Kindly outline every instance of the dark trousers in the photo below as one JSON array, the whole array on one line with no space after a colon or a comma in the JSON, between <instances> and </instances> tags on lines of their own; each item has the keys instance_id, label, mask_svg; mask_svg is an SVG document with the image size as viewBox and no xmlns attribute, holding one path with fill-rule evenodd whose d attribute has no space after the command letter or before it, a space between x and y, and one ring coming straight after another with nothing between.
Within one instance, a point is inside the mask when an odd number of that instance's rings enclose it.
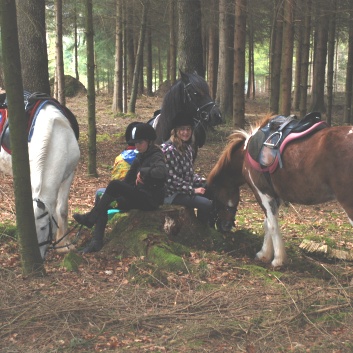
<instances>
[{"instance_id":1,"label":"dark trousers","mask_svg":"<svg viewBox=\"0 0 353 353\"><path fill-rule=\"evenodd\" d=\"M180 205L184 206L188 208L196 208L197 210L197 218L201 221L206 223L207 225L210 220L212 209L212 201L209 199L201 195L194 195L192 196L184 194L178 194L174 199L172 203L173 204Z\"/></svg>"},{"instance_id":2,"label":"dark trousers","mask_svg":"<svg viewBox=\"0 0 353 353\"><path fill-rule=\"evenodd\" d=\"M105 192L109 195L114 198L118 201L118 208L123 210L136 209L148 211L157 209L158 207L153 199L144 191L138 188L134 187L127 183L123 181L117 180L112 180L108 185Z\"/></svg>"}]
</instances>

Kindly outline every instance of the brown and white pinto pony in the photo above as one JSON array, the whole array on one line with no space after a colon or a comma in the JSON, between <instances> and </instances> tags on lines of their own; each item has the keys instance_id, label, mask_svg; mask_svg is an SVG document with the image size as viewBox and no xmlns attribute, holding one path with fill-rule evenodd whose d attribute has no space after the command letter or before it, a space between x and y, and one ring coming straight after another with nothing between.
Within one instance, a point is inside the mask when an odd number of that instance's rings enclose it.
<instances>
[{"instance_id":1,"label":"brown and white pinto pony","mask_svg":"<svg viewBox=\"0 0 353 353\"><path fill-rule=\"evenodd\" d=\"M278 213L280 205L284 201L298 204L311 205L337 200L348 215L349 221L353 226L353 185L352 181L353 169L353 126L326 127L310 136L290 142L285 148L282 154L283 168L278 167L272 174L260 172L254 169L245 157L249 139L256 133L257 128L249 134L244 131L236 131L229 137L229 141L218 161L210 173L208 179L208 185L212 188L217 202L223 204L223 212L219 213L220 221L218 225L225 230L229 230L229 225L233 223L225 218L233 217L239 201L239 187L246 182L252 190L265 215L264 227L265 235L262 249L256 254L256 258L264 262L271 262L272 266L277 267L282 266L286 260L286 253L278 222ZM265 126L269 118L259 126Z\"/></svg>"}]
</instances>

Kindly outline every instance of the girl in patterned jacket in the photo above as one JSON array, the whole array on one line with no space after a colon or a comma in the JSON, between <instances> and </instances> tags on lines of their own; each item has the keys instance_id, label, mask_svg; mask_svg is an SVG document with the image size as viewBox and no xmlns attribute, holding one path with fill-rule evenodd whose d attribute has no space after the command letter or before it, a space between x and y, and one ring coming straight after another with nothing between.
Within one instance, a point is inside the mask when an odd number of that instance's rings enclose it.
<instances>
[{"instance_id":1,"label":"girl in patterned jacket","mask_svg":"<svg viewBox=\"0 0 353 353\"><path fill-rule=\"evenodd\" d=\"M193 129L194 125L192 116L186 113L178 112L173 120L171 135L170 140L162 145L162 150L165 156L168 173L166 184L166 189L164 203L180 205L190 208L197 208L197 218L206 224L212 219L211 214L213 209L211 200L206 197L206 191L205 186L206 180L194 172L193 162L194 160L194 152L192 144Z\"/></svg>"}]
</instances>

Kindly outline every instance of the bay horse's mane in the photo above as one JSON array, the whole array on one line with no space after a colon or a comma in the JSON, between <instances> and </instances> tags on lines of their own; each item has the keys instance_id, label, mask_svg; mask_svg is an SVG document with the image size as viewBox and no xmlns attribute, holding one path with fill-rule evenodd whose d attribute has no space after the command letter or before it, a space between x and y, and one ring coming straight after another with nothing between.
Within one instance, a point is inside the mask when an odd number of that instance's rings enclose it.
<instances>
[{"instance_id":1,"label":"bay horse's mane","mask_svg":"<svg viewBox=\"0 0 353 353\"><path fill-rule=\"evenodd\" d=\"M213 184L219 176L221 172L224 172L224 170L227 170L231 163L232 159L232 155L234 151L241 147L249 137L250 135L244 130L239 129L233 132L228 138L228 142L221 154L221 155L217 162L209 174L207 180L208 184Z\"/></svg>"}]
</instances>

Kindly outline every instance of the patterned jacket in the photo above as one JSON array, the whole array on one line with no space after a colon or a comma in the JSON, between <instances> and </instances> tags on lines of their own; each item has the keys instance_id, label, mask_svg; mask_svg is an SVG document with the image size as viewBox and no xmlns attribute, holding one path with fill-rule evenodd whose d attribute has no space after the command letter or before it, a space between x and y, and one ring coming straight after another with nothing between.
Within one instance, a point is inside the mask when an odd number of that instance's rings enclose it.
<instances>
[{"instance_id":1,"label":"patterned jacket","mask_svg":"<svg viewBox=\"0 0 353 353\"><path fill-rule=\"evenodd\" d=\"M165 157L168 173L166 183L165 203L171 203L177 194L186 194L191 196L194 195L194 189L201 186L205 183L205 179L194 173L193 160L193 150L191 144L186 144L186 149L184 154L179 151L170 140L161 146Z\"/></svg>"}]
</instances>

